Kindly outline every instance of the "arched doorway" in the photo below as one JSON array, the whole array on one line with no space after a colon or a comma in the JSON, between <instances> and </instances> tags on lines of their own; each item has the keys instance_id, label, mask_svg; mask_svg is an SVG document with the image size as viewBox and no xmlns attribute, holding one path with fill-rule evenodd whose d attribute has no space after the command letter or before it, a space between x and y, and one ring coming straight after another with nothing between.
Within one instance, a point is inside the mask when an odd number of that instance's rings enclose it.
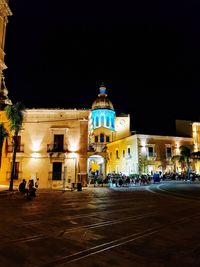
<instances>
[{"instance_id":1,"label":"arched doorway","mask_svg":"<svg viewBox=\"0 0 200 267\"><path fill-rule=\"evenodd\" d=\"M102 178L102 179L105 178L105 158L100 155L91 155L88 159L87 164L88 182L88 184L93 183L95 179Z\"/></svg>"}]
</instances>

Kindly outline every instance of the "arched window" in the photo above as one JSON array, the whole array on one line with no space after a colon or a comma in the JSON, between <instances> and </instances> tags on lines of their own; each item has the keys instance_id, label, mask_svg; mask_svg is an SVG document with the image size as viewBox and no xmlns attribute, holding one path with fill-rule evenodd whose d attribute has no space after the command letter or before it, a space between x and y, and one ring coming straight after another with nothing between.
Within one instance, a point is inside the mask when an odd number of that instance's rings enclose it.
<instances>
[{"instance_id":1,"label":"arched window","mask_svg":"<svg viewBox=\"0 0 200 267\"><path fill-rule=\"evenodd\" d=\"M101 126L104 126L104 118L105 117L101 116Z\"/></svg>"},{"instance_id":2,"label":"arched window","mask_svg":"<svg viewBox=\"0 0 200 267\"><path fill-rule=\"evenodd\" d=\"M114 128L114 118L112 118L111 123L111 127Z\"/></svg>"},{"instance_id":3,"label":"arched window","mask_svg":"<svg viewBox=\"0 0 200 267\"><path fill-rule=\"evenodd\" d=\"M108 116L106 118L106 126L109 127L110 125L110 120Z\"/></svg>"},{"instance_id":4,"label":"arched window","mask_svg":"<svg viewBox=\"0 0 200 267\"><path fill-rule=\"evenodd\" d=\"M104 142L104 134L102 132L100 135L100 142Z\"/></svg>"},{"instance_id":5,"label":"arched window","mask_svg":"<svg viewBox=\"0 0 200 267\"><path fill-rule=\"evenodd\" d=\"M97 115L96 120L96 125L98 128L99 124L99 117Z\"/></svg>"}]
</instances>

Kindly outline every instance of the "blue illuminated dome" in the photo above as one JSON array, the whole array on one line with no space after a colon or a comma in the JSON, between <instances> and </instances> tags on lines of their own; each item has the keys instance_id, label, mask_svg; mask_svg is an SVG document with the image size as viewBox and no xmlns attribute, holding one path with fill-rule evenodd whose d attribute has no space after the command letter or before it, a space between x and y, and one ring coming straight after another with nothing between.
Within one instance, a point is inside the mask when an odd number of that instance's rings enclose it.
<instances>
[{"instance_id":1,"label":"blue illuminated dome","mask_svg":"<svg viewBox=\"0 0 200 267\"><path fill-rule=\"evenodd\" d=\"M106 128L112 131L116 130L115 129L115 113L112 102L107 98L106 89L106 87L102 84L99 89L100 93L99 91L98 98L93 102L92 107L92 128L94 129L102 127Z\"/></svg>"},{"instance_id":2,"label":"blue illuminated dome","mask_svg":"<svg viewBox=\"0 0 200 267\"><path fill-rule=\"evenodd\" d=\"M98 94L98 98L93 102L92 106L92 110L101 109L107 109L114 110L112 102L107 98L106 89L106 87L102 84L99 89L100 93Z\"/></svg>"}]
</instances>

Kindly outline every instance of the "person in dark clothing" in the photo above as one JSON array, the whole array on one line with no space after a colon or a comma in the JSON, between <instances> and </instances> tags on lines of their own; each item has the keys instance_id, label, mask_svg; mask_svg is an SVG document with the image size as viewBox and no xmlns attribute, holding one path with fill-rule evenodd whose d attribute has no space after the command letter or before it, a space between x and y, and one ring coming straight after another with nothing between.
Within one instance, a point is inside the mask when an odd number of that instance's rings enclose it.
<instances>
[{"instance_id":1,"label":"person in dark clothing","mask_svg":"<svg viewBox=\"0 0 200 267\"><path fill-rule=\"evenodd\" d=\"M21 183L19 185L19 190L21 193L25 193L26 191L26 181L24 178Z\"/></svg>"}]
</instances>

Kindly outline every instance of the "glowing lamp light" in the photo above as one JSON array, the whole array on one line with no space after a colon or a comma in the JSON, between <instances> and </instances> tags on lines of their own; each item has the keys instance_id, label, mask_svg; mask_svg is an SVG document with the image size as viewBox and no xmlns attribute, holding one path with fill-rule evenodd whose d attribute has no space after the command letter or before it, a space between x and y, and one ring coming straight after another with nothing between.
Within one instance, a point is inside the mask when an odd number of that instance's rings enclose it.
<instances>
[{"instance_id":1,"label":"glowing lamp light","mask_svg":"<svg viewBox=\"0 0 200 267\"><path fill-rule=\"evenodd\" d=\"M69 144L68 149L70 152L77 152L79 150L78 143L79 140L78 140L74 138L70 138L69 140Z\"/></svg>"},{"instance_id":2,"label":"glowing lamp light","mask_svg":"<svg viewBox=\"0 0 200 267\"><path fill-rule=\"evenodd\" d=\"M32 143L32 151L34 152L38 152L40 149L40 141L38 140L34 140Z\"/></svg>"}]
</instances>

